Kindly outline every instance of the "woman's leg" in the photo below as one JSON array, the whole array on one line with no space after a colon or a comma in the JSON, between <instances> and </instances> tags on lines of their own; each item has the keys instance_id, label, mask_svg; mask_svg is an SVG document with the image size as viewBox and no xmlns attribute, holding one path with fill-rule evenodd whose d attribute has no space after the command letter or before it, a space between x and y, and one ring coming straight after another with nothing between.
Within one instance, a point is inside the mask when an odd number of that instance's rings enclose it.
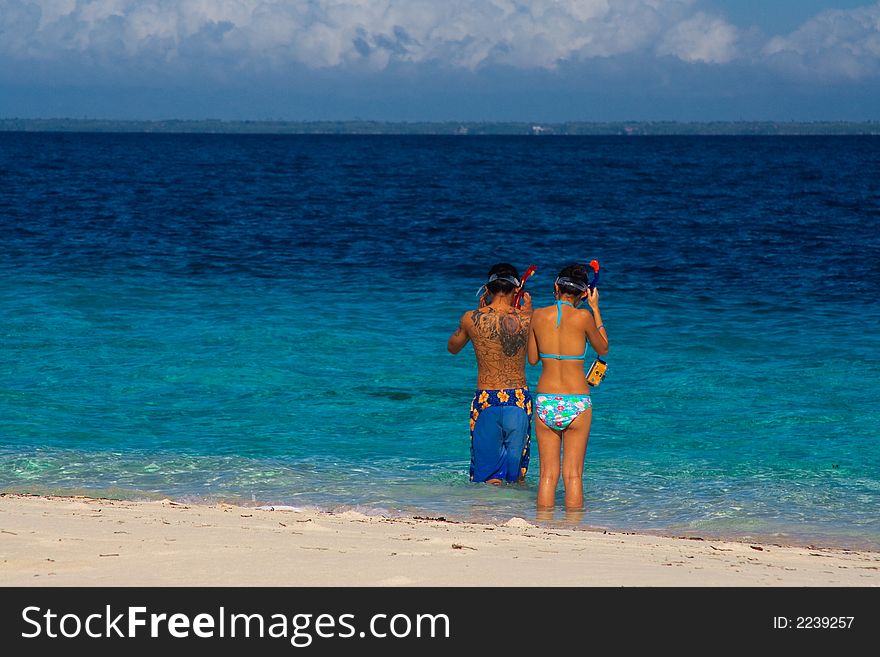
<instances>
[{"instance_id":1,"label":"woman's leg","mask_svg":"<svg viewBox=\"0 0 880 657\"><path fill-rule=\"evenodd\" d=\"M585 455L591 426L592 414L591 407L579 415L563 433L562 466L562 475L565 491L565 509L583 509L583 478ZM543 452L541 452L542 461L543 463Z\"/></svg>"},{"instance_id":2,"label":"woman's leg","mask_svg":"<svg viewBox=\"0 0 880 657\"><path fill-rule=\"evenodd\" d=\"M560 454L561 440L559 434L549 428L541 421L536 420L536 435L538 442L540 464L539 481L537 497L537 507L541 509L552 508L555 503L555 495L560 473Z\"/></svg>"}]
</instances>

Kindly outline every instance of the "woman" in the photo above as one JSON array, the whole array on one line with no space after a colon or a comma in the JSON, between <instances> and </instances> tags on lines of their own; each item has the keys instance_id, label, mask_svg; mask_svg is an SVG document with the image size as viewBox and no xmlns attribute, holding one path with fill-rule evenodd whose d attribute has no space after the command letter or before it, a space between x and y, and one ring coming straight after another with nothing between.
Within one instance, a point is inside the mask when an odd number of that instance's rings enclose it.
<instances>
[{"instance_id":1,"label":"woman","mask_svg":"<svg viewBox=\"0 0 880 657\"><path fill-rule=\"evenodd\" d=\"M537 384L534 409L539 420L536 424L540 463L540 471L537 504L539 509L553 508L560 471L560 449L562 452L561 469L565 492L565 506L569 511L583 508L583 469L592 416L590 389L585 377L584 362L590 345L601 356L608 354L608 341L598 306L598 290L589 286L587 266L576 264L562 269L555 282L555 305L534 310L529 333L528 360L533 365L542 360L542 372ZM592 313L577 307L586 299Z\"/></svg>"}]
</instances>

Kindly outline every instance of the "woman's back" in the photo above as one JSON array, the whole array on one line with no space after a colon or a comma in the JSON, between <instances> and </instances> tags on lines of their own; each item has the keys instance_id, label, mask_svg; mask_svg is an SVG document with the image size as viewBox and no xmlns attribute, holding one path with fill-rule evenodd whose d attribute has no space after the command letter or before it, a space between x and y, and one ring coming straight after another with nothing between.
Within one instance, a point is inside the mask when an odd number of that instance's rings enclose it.
<instances>
[{"instance_id":1,"label":"woman's back","mask_svg":"<svg viewBox=\"0 0 880 657\"><path fill-rule=\"evenodd\" d=\"M533 314L531 327L534 337L537 356L542 361L542 373L537 385L537 392L551 392L561 394L581 393L590 392L584 373L584 361L589 350L588 332L589 324L593 322L591 314L585 310L577 310L570 302L558 301L552 306L536 309Z\"/></svg>"}]
</instances>

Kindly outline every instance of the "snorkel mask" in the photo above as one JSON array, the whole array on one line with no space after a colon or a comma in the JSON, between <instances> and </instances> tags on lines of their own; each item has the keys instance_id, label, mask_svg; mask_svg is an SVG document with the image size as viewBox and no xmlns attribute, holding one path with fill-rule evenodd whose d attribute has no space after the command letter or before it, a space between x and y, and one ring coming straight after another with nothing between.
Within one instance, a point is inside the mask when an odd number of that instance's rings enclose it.
<instances>
[{"instance_id":1,"label":"snorkel mask","mask_svg":"<svg viewBox=\"0 0 880 657\"><path fill-rule=\"evenodd\" d=\"M569 288L575 289L582 293L588 291L588 285L578 281L576 281L568 277L561 276L556 278L555 285L559 286L563 285ZM580 298L577 301L578 305L582 299Z\"/></svg>"},{"instance_id":2,"label":"snorkel mask","mask_svg":"<svg viewBox=\"0 0 880 657\"><path fill-rule=\"evenodd\" d=\"M483 296L488 290L487 285L495 281L504 281L513 284L515 288L520 288L525 279L521 280L512 275L504 274L494 274L489 277L486 283L479 288L476 294L477 298Z\"/></svg>"},{"instance_id":3,"label":"snorkel mask","mask_svg":"<svg viewBox=\"0 0 880 657\"><path fill-rule=\"evenodd\" d=\"M563 285L577 290L582 293L593 290L597 287L599 279L599 262L595 260L590 261L589 266L593 271L593 275L590 281L586 284L580 281L576 281L567 277L558 277L555 282L556 285ZM583 300L580 298L578 303Z\"/></svg>"}]
</instances>

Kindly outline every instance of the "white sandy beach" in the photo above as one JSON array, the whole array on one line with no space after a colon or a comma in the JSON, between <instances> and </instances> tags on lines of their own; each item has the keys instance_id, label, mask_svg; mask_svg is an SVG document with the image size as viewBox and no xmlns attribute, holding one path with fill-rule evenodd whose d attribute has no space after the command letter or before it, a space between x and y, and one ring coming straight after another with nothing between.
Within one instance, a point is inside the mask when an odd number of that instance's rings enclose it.
<instances>
[{"instance_id":1,"label":"white sandy beach","mask_svg":"<svg viewBox=\"0 0 880 657\"><path fill-rule=\"evenodd\" d=\"M75 497L48 497L2 494L0 502L0 585L38 586L612 586L880 586L880 552L664 537L625 533L541 528L515 517L501 526L418 519L383 518L348 512L339 514L249 508L222 504L214 506L159 502L137 502Z\"/></svg>"}]
</instances>

